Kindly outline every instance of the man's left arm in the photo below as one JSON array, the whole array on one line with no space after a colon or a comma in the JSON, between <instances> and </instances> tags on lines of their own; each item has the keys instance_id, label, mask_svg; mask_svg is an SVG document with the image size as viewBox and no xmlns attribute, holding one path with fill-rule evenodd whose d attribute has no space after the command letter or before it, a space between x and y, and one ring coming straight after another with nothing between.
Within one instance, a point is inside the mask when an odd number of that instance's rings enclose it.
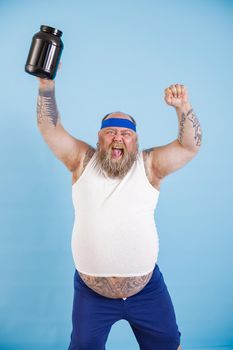
<instances>
[{"instance_id":1,"label":"man's left arm","mask_svg":"<svg viewBox=\"0 0 233 350\"><path fill-rule=\"evenodd\" d=\"M176 111L178 119L178 137L172 142L166 145L149 149L144 151L144 158L147 164L147 168L151 178L155 177L159 180L182 167L196 155L200 148L202 140L202 132L200 123L189 101L188 93L186 87L180 84L170 85L165 91L165 100L168 105L174 107Z\"/></svg>"}]
</instances>

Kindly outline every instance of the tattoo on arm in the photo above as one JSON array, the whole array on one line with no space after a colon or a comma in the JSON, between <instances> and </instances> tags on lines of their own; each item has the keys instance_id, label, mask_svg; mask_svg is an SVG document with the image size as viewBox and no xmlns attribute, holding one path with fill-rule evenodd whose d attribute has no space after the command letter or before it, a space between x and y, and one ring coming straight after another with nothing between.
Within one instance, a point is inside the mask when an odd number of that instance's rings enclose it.
<instances>
[{"instance_id":1,"label":"tattoo on arm","mask_svg":"<svg viewBox=\"0 0 233 350\"><path fill-rule=\"evenodd\" d=\"M47 122L52 126L54 127L58 124L59 120L59 114L56 103L55 97L54 90L45 91L39 90L39 94L37 102L37 116L38 124L41 125Z\"/></svg>"},{"instance_id":2,"label":"tattoo on arm","mask_svg":"<svg viewBox=\"0 0 233 350\"><path fill-rule=\"evenodd\" d=\"M194 129L194 138L196 146L201 146L201 144L202 136L200 123L193 110L192 108L191 110L189 110L187 114L182 113L179 128L179 133L178 138L181 144L183 143L184 133L184 126L187 119L192 122L192 125Z\"/></svg>"},{"instance_id":3,"label":"tattoo on arm","mask_svg":"<svg viewBox=\"0 0 233 350\"><path fill-rule=\"evenodd\" d=\"M154 186L154 185L151 172L151 168L149 157L150 159L150 154L154 151L156 147L151 147L153 148L143 150L143 155L144 167L146 175L151 184Z\"/></svg>"},{"instance_id":4,"label":"tattoo on arm","mask_svg":"<svg viewBox=\"0 0 233 350\"><path fill-rule=\"evenodd\" d=\"M182 112L179 128L179 133L178 138L181 144L183 143L184 126L184 125L186 118L185 114L183 113Z\"/></svg>"},{"instance_id":5,"label":"tattoo on arm","mask_svg":"<svg viewBox=\"0 0 233 350\"><path fill-rule=\"evenodd\" d=\"M145 157L148 157L153 150L154 152L155 147L152 147L152 148L144 150L143 151L144 156L145 154Z\"/></svg>"},{"instance_id":6,"label":"tattoo on arm","mask_svg":"<svg viewBox=\"0 0 233 350\"><path fill-rule=\"evenodd\" d=\"M195 130L195 134L194 138L196 142L196 146L200 146L201 144L202 136L200 124L198 119L193 111L192 112L191 114L190 117L188 113L188 119L192 122L194 130Z\"/></svg>"}]
</instances>

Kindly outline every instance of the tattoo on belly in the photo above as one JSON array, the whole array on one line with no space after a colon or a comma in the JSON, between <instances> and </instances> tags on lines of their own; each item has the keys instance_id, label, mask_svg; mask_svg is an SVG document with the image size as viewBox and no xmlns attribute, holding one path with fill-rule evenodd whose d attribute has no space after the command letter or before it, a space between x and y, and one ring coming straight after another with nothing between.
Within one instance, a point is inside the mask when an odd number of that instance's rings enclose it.
<instances>
[{"instance_id":1,"label":"tattoo on belly","mask_svg":"<svg viewBox=\"0 0 233 350\"><path fill-rule=\"evenodd\" d=\"M152 275L153 271L148 274L142 276L126 277L99 277L87 275L79 272L80 277L87 286L99 294L111 298L126 298L135 294L142 290L149 281Z\"/></svg>"}]
</instances>

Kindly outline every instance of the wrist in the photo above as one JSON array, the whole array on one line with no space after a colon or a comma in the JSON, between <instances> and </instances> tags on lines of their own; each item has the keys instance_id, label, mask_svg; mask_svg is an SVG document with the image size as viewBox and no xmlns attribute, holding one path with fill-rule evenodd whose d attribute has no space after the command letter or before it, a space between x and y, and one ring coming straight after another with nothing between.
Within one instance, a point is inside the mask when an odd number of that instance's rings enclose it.
<instances>
[{"instance_id":1,"label":"wrist","mask_svg":"<svg viewBox=\"0 0 233 350\"><path fill-rule=\"evenodd\" d=\"M54 80L44 79L39 78L39 91L42 92L51 92L55 90L55 82Z\"/></svg>"},{"instance_id":2,"label":"wrist","mask_svg":"<svg viewBox=\"0 0 233 350\"><path fill-rule=\"evenodd\" d=\"M187 102L182 103L180 106L176 107L177 114L179 112L187 114L192 108L192 104L191 106L190 102L187 101Z\"/></svg>"}]
</instances>

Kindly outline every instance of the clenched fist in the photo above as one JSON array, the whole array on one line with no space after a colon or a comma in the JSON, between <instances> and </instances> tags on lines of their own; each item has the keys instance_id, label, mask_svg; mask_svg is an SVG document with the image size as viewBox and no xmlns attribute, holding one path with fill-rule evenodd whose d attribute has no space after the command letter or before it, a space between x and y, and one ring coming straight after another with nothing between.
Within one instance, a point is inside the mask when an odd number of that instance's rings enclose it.
<instances>
[{"instance_id":1,"label":"clenched fist","mask_svg":"<svg viewBox=\"0 0 233 350\"><path fill-rule=\"evenodd\" d=\"M183 106L189 102L188 99L188 94L187 90L185 86L180 84L173 84L164 90L165 94L165 96L164 98L167 104L176 108L182 107Z\"/></svg>"}]
</instances>

